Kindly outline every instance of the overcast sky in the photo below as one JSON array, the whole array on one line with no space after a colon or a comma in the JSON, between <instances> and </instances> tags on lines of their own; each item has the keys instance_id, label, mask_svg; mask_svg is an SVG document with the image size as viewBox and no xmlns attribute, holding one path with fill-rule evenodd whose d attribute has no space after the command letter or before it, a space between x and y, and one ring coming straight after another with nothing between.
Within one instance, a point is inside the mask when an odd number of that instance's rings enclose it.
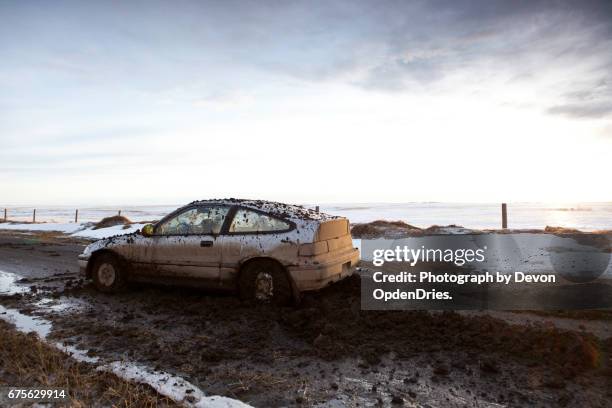
<instances>
[{"instance_id":1,"label":"overcast sky","mask_svg":"<svg viewBox=\"0 0 612 408\"><path fill-rule=\"evenodd\" d=\"M48 2L0 0L0 204L126 204L175 203L211 197L254 197L293 202L520 201L612 201L612 1L465 1L185 2Z\"/></svg>"}]
</instances>

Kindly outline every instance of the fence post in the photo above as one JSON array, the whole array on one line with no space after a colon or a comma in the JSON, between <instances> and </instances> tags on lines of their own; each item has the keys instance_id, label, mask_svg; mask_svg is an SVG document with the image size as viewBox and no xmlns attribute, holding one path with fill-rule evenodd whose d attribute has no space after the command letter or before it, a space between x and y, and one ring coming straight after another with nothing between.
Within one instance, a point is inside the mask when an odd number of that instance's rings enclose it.
<instances>
[{"instance_id":1,"label":"fence post","mask_svg":"<svg viewBox=\"0 0 612 408\"><path fill-rule=\"evenodd\" d=\"M36 221L36 209L33 209L33 223L37 222Z\"/></svg>"},{"instance_id":2,"label":"fence post","mask_svg":"<svg viewBox=\"0 0 612 408\"><path fill-rule=\"evenodd\" d=\"M507 229L507 205L506 203L502 203L502 229Z\"/></svg>"},{"instance_id":3,"label":"fence post","mask_svg":"<svg viewBox=\"0 0 612 408\"><path fill-rule=\"evenodd\" d=\"M316 212L319 213L319 206L317 205L315 209Z\"/></svg>"},{"instance_id":4,"label":"fence post","mask_svg":"<svg viewBox=\"0 0 612 408\"><path fill-rule=\"evenodd\" d=\"M4 220L6 223L7 219L7 210L5 207L4 212Z\"/></svg>"},{"instance_id":5,"label":"fence post","mask_svg":"<svg viewBox=\"0 0 612 408\"><path fill-rule=\"evenodd\" d=\"M79 222L78 221L78 209L76 209L75 214L75 223Z\"/></svg>"},{"instance_id":6,"label":"fence post","mask_svg":"<svg viewBox=\"0 0 612 408\"><path fill-rule=\"evenodd\" d=\"M121 210L118 210L118 216L121 216Z\"/></svg>"}]
</instances>

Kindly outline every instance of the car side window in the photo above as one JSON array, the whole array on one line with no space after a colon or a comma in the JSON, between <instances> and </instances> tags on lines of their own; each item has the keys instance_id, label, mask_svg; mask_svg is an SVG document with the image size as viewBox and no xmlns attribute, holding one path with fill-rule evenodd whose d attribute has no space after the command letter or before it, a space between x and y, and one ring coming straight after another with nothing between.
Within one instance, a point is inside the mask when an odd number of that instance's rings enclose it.
<instances>
[{"instance_id":1,"label":"car side window","mask_svg":"<svg viewBox=\"0 0 612 408\"><path fill-rule=\"evenodd\" d=\"M233 220L229 228L229 233L253 233L262 232L285 231L291 228L290 224L276 218L263 214L245 209L239 209L234 216Z\"/></svg>"},{"instance_id":2,"label":"car side window","mask_svg":"<svg viewBox=\"0 0 612 408\"><path fill-rule=\"evenodd\" d=\"M159 226L156 231L157 235L202 235L219 234L230 207L220 206L200 206L189 209L166 221Z\"/></svg>"}]
</instances>

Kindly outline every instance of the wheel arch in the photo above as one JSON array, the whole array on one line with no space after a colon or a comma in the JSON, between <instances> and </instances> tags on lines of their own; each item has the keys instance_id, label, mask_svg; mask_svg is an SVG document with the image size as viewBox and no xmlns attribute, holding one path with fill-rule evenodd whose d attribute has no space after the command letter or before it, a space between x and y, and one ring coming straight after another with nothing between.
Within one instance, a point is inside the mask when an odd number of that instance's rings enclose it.
<instances>
[{"instance_id":1,"label":"wheel arch","mask_svg":"<svg viewBox=\"0 0 612 408\"><path fill-rule=\"evenodd\" d=\"M241 276L243 272L248 266L258 262L271 262L279 266L287 278L290 284L292 291L293 299L296 304L298 304L301 298L300 293L294 280L291 275L288 271L285 265L277 259L272 257L262 256L253 256L255 257L248 258L241 261L239 265L237 277L236 282L240 282Z\"/></svg>"},{"instance_id":2,"label":"wheel arch","mask_svg":"<svg viewBox=\"0 0 612 408\"><path fill-rule=\"evenodd\" d=\"M115 257L119 260L122 265L126 265L126 259L122 256L116 252L110 249L106 248L102 248L92 253L88 261L86 269L86 278L92 278L93 268L97 260L100 256L108 254Z\"/></svg>"}]
</instances>

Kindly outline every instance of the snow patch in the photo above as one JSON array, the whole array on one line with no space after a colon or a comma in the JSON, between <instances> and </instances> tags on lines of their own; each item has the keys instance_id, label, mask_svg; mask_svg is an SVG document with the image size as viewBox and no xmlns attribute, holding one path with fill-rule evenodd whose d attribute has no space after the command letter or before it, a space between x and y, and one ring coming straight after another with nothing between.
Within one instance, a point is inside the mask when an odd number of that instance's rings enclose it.
<instances>
[{"instance_id":1,"label":"snow patch","mask_svg":"<svg viewBox=\"0 0 612 408\"><path fill-rule=\"evenodd\" d=\"M15 325L18 330L25 333L36 332L41 338L45 338L49 333L52 327L51 322L43 319L31 316L25 315L14 309L8 309L0 305L0 319L4 320Z\"/></svg>"},{"instance_id":2,"label":"snow patch","mask_svg":"<svg viewBox=\"0 0 612 408\"><path fill-rule=\"evenodd\" d=\"M93 239L101 239L113 236L129 234L135 232L143 227L146 223L140 223L128 224L126 229L124 225L118 225L105 228L93 229L92 223L40 223L36 224L28 223L1 223L0 230L26 231L29 232L59 232L74 237Z\"/></svg>"},{"instance_id":3,"label":"snow patch","mask_svg":"<svg viewBox=\"0 0 612 408\"><path fill-rule=\"evenodd\" d=\"M21 277L15 274L0 271L0 294L12 295L12 294L29 292L27 291L31 290L28 287L19 285L17 284L17 280L21 278Z\"/></svg>"},{"instance_id":4,"label":"snow patch","mask_svg":"<svg viewBox=\"0 0 612 408\"><path fill-rule=\"evenodd\" d=\"M218 396L207 396L197 387L184 379L162 371L155 371L144 366L129 362L117 361L106 365L96 368L101 371L109 371L122 378L133 381L148 384L152 387L159 393L168 397L175 401L183 403L185 406L197 408L246 408L250 406L234 399Z\"/></svg>"},{"instance_id":5,"label":"snow patch","mask_svg":"<svg viewBox=\"0 0 612 408\"><path fill-rule=\"evenodd\" d=\"M141 229L146 224L142 223L136 224L128 224L128 228L124 228L124 225L118 225L110 227L98 229L95 230L91 228L84 229L71 234L71 236L76 237L88 238L95 239L101 239L113 236L120 235L124 235L133 233Z\"/></svg>"},{"instance_id":6,"label":"snow patch","mask_svg":"<svg viewBox=\"0 0 612 408\"><path fill-rule=\"evenodd\" d=\"M0 226L1 231L2 230L35 231L54 232L61 232L67 234L71 234L86 228L86 224L68 223L39 223L35 224L31 223L2 223Z\"/></svg>"}]
</instances>

